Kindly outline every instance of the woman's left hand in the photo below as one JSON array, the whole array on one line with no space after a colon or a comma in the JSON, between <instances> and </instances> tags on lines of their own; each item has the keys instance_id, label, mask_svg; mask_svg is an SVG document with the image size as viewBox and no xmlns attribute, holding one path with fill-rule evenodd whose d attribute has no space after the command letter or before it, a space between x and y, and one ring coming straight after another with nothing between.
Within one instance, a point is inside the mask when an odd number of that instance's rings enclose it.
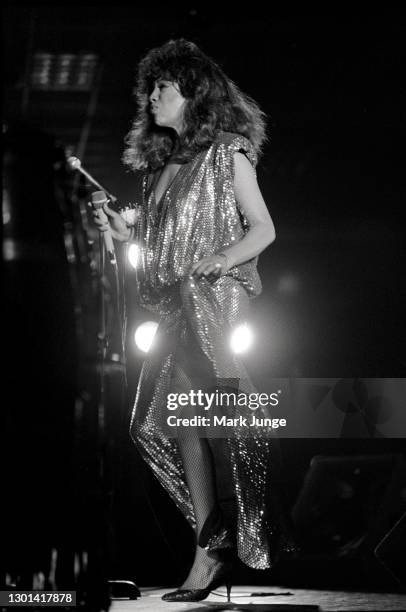
<instances>
[{"instance_id":1,"label":"woman's left hand","mask_svg":"<svg viewBox=\"0 0 406 612\"><path fill-rule=\"evenodd\" d=\"M199 278L203 276L209 280L213 280L217 279L228 271L227 260L225 256L221 255L213 255L211 256L205 257L193 264L190 270L189 274L197 276Z\"/></svg>"}]
</instances>

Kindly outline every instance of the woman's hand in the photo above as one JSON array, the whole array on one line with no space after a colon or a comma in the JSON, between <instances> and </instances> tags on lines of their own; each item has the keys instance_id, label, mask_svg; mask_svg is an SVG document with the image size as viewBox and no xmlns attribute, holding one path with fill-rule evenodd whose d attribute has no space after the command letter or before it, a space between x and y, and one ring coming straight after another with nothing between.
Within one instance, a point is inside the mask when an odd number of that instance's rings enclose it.
<instances>
[{"instance_id":1,"label":"woman's hand","mask_svg":"<svg viewBox=\"0 0 406 612\"><path fill-rule=\"evenodd\" d=\"M109 208L107 204L104 204L101 210L106 214L101 214L102 220L99 216L99 210L92 210L92 214L97 228L101 233L110 229L113 238L118 241L123 242L127 241L131 234L131 228L129 228L119 213Z\"/></svg>"},{"instance_id":2,"label":"woman's hand","mask_svg":"<svg viewBox=\"0 0 406 612\"><path fill-rule=\"evenodd\" d=\"M205 257L192 265L189 273L199 278L203 276L210 280L215 280L227 272L229 268L226 255L216 254L211 256Z\"/></svg>"}]
</instances>

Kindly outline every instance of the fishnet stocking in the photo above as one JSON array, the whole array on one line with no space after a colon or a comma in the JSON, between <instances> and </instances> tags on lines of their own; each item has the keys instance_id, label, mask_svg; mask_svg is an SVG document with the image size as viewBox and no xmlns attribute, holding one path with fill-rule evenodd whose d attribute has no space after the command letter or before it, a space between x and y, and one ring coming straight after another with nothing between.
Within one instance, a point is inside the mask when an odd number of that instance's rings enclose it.
<instances>
[{"instance_id":1,"label":"fishnet stocking","mask_svg":"<svg viewBox=\"0 0 406 612\"><path fill-rule=\"evenodd\" d=\"M210 513L218 506L216 491L215 472L212 454L207 439L201 438L194 434L179 438L179 445L186 479L193 504L196 520L196 542ZM211 575L218 562L215 556L211 555L196 543L195 557L191 570L181 588L205 588L211 580Z\"/></svg>"},{"instance_id":2,"label":"fishnet stocking","mask_svg":"<svg viewBox=\"0 0 406 612\"><path fill-rule=\"evenodd\" d=\"M186 579L180 588L185 589L205 588L211 582L214 571L219 564L218 555L203 548L197 544L201 532L206 521L211 513L219 509L216 482L216 473L213 454L208 439L204 437L199 437L197 428L191 427L185 427L179 432L178 441L186 480L194 509L196 524L196 547L194 561ZM211 373L207 359L196 344L189 341L188 347L182 347L177 355L177 361L174 366L171 390L176 393L187 392L191 389L204 389L211 377ZM178 415L182 417L190 417L199 413L199 407L193 406L185 406Z\"/></svg>"}]
</instances>

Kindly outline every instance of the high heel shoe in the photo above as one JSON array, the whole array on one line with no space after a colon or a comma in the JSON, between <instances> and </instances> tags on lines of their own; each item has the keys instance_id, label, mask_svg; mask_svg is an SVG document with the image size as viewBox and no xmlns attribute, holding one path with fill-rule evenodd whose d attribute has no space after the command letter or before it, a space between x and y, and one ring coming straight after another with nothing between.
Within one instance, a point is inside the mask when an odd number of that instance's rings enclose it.
<instances>
[{"instance_id":1,"label":"high heel shoe","mask_svg":"<svg viewBox=\"0 0 406 612\"><path fill-rule=\"evenodd\" d=\"M201 601L207 598L210 593L214 590L225 584L227 592L227 601L230 603L232 583L231 579L232 567L232 563L228 561L220 564L211 581L207 587L199 589L180 589L167 593L162 596L162 600L173 602L192 602Z\"/></svg>"},{"instance_id":2,"label":"high heel shoe","mask_svg":"<svg viewBox=\"0 0 406 612\"><path fill-rule=\"evenodd\" d=\"M208 516L197 540L197 545L209 551L209 554L214 555L218 561L218 565L214 572L211 582L204 588L177 589L162 596L163 601L200 601L208 597L211 591L225 584L227 591L227 600L229 603L232 585L231 578L236 553L235 544L235 539L231 531L226 525L223 514L217 504Z\"/></svg>"}]
</instances>

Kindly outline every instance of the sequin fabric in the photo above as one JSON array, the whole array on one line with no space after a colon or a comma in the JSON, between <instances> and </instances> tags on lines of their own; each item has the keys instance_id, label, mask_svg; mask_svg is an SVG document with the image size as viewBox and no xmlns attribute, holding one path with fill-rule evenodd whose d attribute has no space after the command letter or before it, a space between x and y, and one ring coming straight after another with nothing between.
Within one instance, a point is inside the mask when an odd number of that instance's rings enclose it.
<instances>
[{"instance_id":1,"label":"sequin fabric","mask_svg":"<svg viewBox=\"0 0 406 612\"><path fill-rule=\"evenodd\" d=\"M167 397L169 393L211 384L207 370L198 366L204 359L218 385L224 385L224 381L238 381L239 392L256 392L242 363L229 349L230 333L237 324L247 320L250 299L261 293L261 283L257 270L257 258L232 268L215 282L190 276L189 271L192 264L241 240L250 227L243 210L238 207L234 194L234 152L243 151L255 168L256 156L251 143L243 137L223 132L210 147L182 165L158 204L153 192L148 193L148 176L144 178L141 210L135 230L135 239L140 249L137 281L140 305L159 315L160 320L155 339L141 370L130 427L130 434L143 457L191 525L195 526L194 510L186 482L176 438L169 437L163 425L168 415ZM241 436L241 428L235 427L219 443L229 470L232 491L236 501L235 532L238 554L241 560L251 568L264 569L272 565L274 551L269 548L273 533L279 526L270 523L266 510L272 460L272 438L258 430L258 435ZM225 532L211 534L207 548L220 547Z\"/></svg>"}]
</instances>

